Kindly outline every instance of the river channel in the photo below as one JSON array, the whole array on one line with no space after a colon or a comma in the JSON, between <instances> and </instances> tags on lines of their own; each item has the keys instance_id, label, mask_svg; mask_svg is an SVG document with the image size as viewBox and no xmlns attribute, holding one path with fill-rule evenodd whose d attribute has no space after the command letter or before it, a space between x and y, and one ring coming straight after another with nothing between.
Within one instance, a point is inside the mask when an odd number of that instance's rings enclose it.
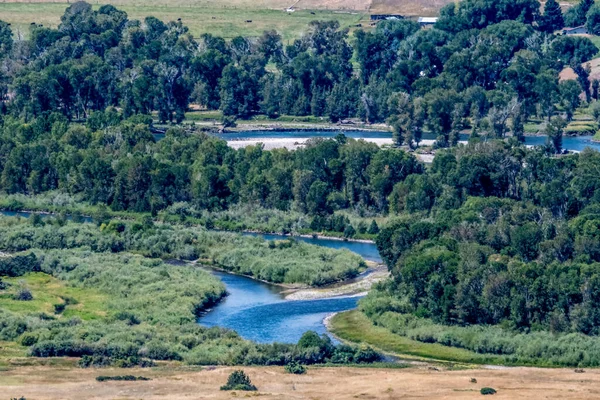
<instances>
[{"instance_id":1,"label":"river channel","mask_svg":"<svg viewBox=\"0 0 600 400\"><path fill-rule=\"evenodd\" d=\"M326 315L355 308L360 297L338 297L326 299L293 301L284 299L283 288L265 283L242 276L207 269L225 284L228 294L221 302L198 319L199 324L209 327L218 326L233 329L244 338L262 343L295 343L309 329L321 334L327 331L323 321ZM312 244L338 249L345 248L358 254L368 260L382 262L374 244L330 239L321 239L298 237L297 238ZM247 235L262 236L267 240L285 239L290 236L271 234L244 233ZM32 214L27 212L0 211L2 215L29 218ZM45 218L53 214L40 214ZM86 217L85 222L91 222L90 218Z\"/></svg>"}]
</instances>

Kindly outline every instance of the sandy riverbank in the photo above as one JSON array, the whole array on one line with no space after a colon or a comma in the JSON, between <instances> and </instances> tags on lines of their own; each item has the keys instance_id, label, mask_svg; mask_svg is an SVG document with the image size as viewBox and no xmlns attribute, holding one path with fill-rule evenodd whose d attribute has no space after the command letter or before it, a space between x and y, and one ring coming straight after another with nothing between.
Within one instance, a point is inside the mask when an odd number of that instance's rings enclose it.
<instances>
[{"instance_id":1,"label":"sandy riverbank","mask_svg":"<svg viewBox=\"0 0 600 400\"><path fill-rule=\"evenodd\" d=\"M273 138L266 137L258 139L254 139L232 140L228 141L228 145L232 148L237 149L255 145L262 143L265 150L270 150L284 148L291 150L295 150L306 145L306 142L311 138ZM392 138L363 138L364 141L374 143L380 146L393 144ZM433 161L434 154L425 154L413 153L417 158L424 162L429 163ZM420 143L421 146L431 146L436 141L432 140L422 140Z\"/></svg>"},{"instance_id":2,"label":"sandy riverbank","mask_svg":"<svg viewBox=\"0 0 600 400\"><path fill-rule=\"evenodd\" d=\"M263 399L312 399L316 400L387 399L481 399L480 388L491 387L498 391L493 399L530 399L535 398L575 400L599 399L600 395L600 370L589 369L584 373L575 373L573 369L514 368L499 370L480 369L448 370L423 366L398 369L357 368L345 367L309 368L306 375L293 375L285 373L282 367L241 367L258 388L258 392L230 392L218 390L233 370L240 368L222 367L205 369L178 367L166 367L147 369L81 369L74 367L37 367L21 366L2 371L0 375L0 391L6 399L22 397L35 400L118 399L172 400L177 399L226 399L252 397L259 397ZM130 375L147 377L152 380L135 382L95 381L98 375Z\"/></svg>"},{"instance_id":3,"label":"sandy riverbank","mask_svg":"<svg viewBox=\"0 0 600 400\"><path fill-rule=\"evenodd\" d=\"M371 267L357 277L351 280L342 282L323 288L308 288L291 291L285 296L286 300L310 300L321 299L344 296L357 296L366 295L374 284L389 277L389 270L382 264L374 266L372 264Z\"/></svg>"}]
</instances>

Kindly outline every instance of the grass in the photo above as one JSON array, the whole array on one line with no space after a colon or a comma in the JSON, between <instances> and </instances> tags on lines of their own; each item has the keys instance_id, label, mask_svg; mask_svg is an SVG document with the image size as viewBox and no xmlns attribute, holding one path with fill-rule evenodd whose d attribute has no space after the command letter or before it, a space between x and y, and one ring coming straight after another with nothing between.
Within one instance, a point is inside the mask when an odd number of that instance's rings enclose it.
<instances>
[{"instance_id":1,"label":"grass","mask_svg":"<svg viewBox=\"0 0 600 400\"><path fill-rule=\"evenodd\" d=\"M126 11L130 19L143 19L148 16L154 16L164 21L174 21L180 18L184 25L188 26L193 36L198 37L205 32L228 39L238 36L260 36L265 30L276 29L282 36L285 43L299 37L307 29L309 21L316 20L337 20L342 27L352 27L361 22L365 22L368 17L363 14L353 13L338 13L328 10L318 10L314 11L300 10L293 13L287 13L283 10L260 8L248 4L241 7L218 5L211 3L197 5L177 3L160 5L153 1L143 4L127 1L115 5L120 9ZM60 17L68 6L67 2L61 3L30 2L32 3L1 3L0 8L0 19L12 24L15 31L27 37L29 26L32 22L55 28L60 22ZM97 2L93 7L99 7Z\"/></svg>"},{"instance_id":2,"label":"grass","mask_svg":"<svg viewBox=\"0 0 600 400\"><path fill-rule=\"evenodd\" d=\"M361 312L355 310L336 314L330 321L330 329L333 334L344 340L357 343L364 343L386 352L401 356L414 356L422 358L471 364L506 364L506 360L498 356L482 355L471 351L435 344L422 343L402 336L397 335L384 328L376 326Z\"/></svg>"},{"instance_id":3,"label":"grass","mask_svg":"<svg viewBox=\"0 0 600 400\"><path fill-rule=\"evenodd\" d=\"M54 314L54 305L65 303L64 298L69 298L75 300L74 304L67 305L65 309L58 318L68 318L77 317L83 320L91 320L100 319L106 316L107 312L106 306L109 300L108 296L90 288L80 288L68 286L65 282L57 279L47 274L41 273L32 273L16 278L4 278L3 280L11 285L8 289L0 292L0 308L13 312L26 314L39 313ZM29 301L18 301L13 299L12 296L22 284L32 292L33 300Z\"/></svg>"}]
</instances>

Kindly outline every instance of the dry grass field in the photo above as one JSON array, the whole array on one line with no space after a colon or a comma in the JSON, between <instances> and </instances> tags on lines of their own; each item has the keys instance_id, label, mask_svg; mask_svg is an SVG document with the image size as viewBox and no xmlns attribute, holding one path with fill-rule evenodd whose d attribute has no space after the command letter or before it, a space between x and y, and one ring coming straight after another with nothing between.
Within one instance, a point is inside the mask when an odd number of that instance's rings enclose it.
<instances>
[{"instance_id":1,"label":"dry grass field","mask_svg":"<svg viewBox=\"0 0 600 400\"><path fill-rule=\"evenodd\" d=\"M588 370L584 373L576 373L572 370L562 369L515 368L498 370L480 369L451 371L437 370L425 366L401 369L341 368L311 368L306 375L288 375L279 367L245 367L244 369L260 392L224 392L219 390L219 386L225 383L232 368L217 368L213 370L174 370L160 369L146 370L89 369L38 367L21 367L0 372L0 392L5 399L23 396L28 400L73 399L227 399L253 397L264 399L321 399L328 400L361 399L470 399L481 398L480 388L491 387L498 391L493 399L600 399L600 370ZM99 382L94 379L99 375L120 375L124 374L148 377L153 380L130 382ZM472 377L476 379L476 383L471 382Z\"/></svg>"}]
</instances>

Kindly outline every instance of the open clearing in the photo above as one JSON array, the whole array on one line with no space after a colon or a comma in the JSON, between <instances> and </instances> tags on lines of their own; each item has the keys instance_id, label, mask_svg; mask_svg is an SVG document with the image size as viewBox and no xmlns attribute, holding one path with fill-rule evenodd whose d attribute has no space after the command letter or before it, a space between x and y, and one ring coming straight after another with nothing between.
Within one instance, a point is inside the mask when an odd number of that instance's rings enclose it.
<instances>
[{"instance_id":1,"label":"open clearing","mask_svg":"<svg viewBox=\"0 0 600 400\"><path fill-rule=\"evenodd\" d=\"M469 370L449 371L430 369L426 367L398 369L351 368L311 368L306 375L287 375L281 367L243 367L260 392L219 392L219 386L225 383L233 368L218 368L213 370L119 369L89 369L38 367L19 367L0 373L0 392L7 398L23 396L28 399L44 400L57 399L190 399L224 399L254 397L265 399L415 399L462 399L481 398L479 391L482 387L491 387L499 391L493 399L596 399L600 397L600 370L588 370L584 373L576 373L572 370L562 369L517 368L493 370ZM94 379L99 375L131 375L149 377L151 381L123 382L98 382ZM471 384L471 378L475 378L477 382Z\"/></svg>"},{"instance_id":2,"label":"open clearing","mask_svg":"<svg viewBox=\"0 0 600 400\"><path fill-rule=\"evenodd\" d=\"M369 18L362 13L338 12L323 10L312 11L300 10L290 14L281 9L263 9L255 7L244 8L222 5L199 5L189 4L155 5L151 2L136 4L133 1L115 5L127 13L130 19L143 19L148 16L153 16L167 22L181 18L183 24L187 26L194 37L198 37L204 33L209 33L229 39L239 35L246 36L258 36L266 30L274 29L280 32L285 42L298 37L307 29L310 20L339 20L341 27L351 27L359 23L362 18ZM0 19L12 24L14 32L27 37L29 29L29 25L33 22L50 27L56 27L60 22L60 17L64 12L68 4L64 3L12 3L0 3ZM105 2L93 2L95 7Z\"/></svg>"}]
</instances>

